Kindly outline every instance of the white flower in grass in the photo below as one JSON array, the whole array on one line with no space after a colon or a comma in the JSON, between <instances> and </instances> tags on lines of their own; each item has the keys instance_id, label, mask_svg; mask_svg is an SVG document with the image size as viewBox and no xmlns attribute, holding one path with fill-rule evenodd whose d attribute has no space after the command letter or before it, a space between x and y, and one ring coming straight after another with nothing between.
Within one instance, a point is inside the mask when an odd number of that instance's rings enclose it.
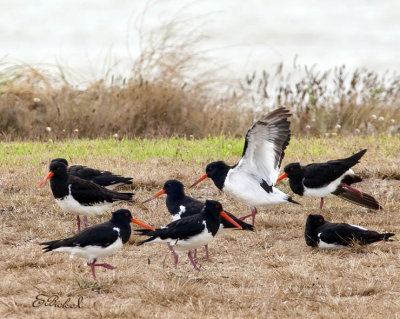
<instances>
[{"instance_id":1,"label":"white flower in grass","mask_svg":"<svg viewBox=\"0 0 400 319\"><path fill-rule=\"evenodd\" d=\"M360 129L356 128L358 129L355 129L354 133L356 134L360 134L361 130L360 132Z\"/></svg>"},{"instance_id":2,"label":"white flower in grass","mask_svg":"<svg viewBox=\"0 0 400 319\"><path fill-rule=\"evenodd\" d=\"M395 119L391 119L391 123L395 123L397 121Z\"/></svg>"},{"instance_id":3,"label":"white flower in grass","mask_svg":"<svg viewBox=\"0 0 400 319\"><path fill-rule=\"evenodd\" d=\"M118 134L116 133L112 136L116 139L118 138Z\"/></svg>"},{"instance_id":4,"label":"white flower in grass","mask_svg":"<svg viewBox=\"0 0 400 319\"><path fill-rule=\"evenodd\" d=\"M34 98L33 99L34 104L35 103L39 103L41 101L40 98L36 97Z\"/></svg>"},{"instance_id":5,"label":"white flower in grass","mask_svg":"<svg viewBox=\"0 0 400 319\"><path fill-rule=\"evenodd\" d=\"M334 127L337 129L341 129L341 126L342 125L338 124Z\"/></svg>"},{"instance_id":6,"label":"white flower in grass","mask_svg":"<svg viewBox=\"0 0 400 319\"><path fill-rule=\"evenodd\" d=\"M77 133L80 131L78 129L73 129L75 130L72 132Z\"/></svg>"},{"instance_id":7,"label":"white flower in grass","mask_svg":"<svg viewBox=\"0 0 400 319\"><path fill-rule=\"evenodd\" d=\"M374 114L372 114L371 117L374 121L375 120L377 119L377 116Z\"/></svg>"},{"instance_id":8,"label":"white flower in grass","mask_svg":"<svg viewBox=\"0 0 400 319\"><path fill-rule=\"evenodd\" d=\"M48 126L47 128L46 126L46 131L49 132L53 131L52 130L52 128Z\"/></svg>"},{"instance_id":9,"label":"white flower in grass","mask_svg":"<svg viewBox=\"0 0 400 319\"><path fill-rule=\"evenodd\" d=\"M384 121L384 118L385 117L381 116L377 119L380 121Z\"/></svg>"},{"instance_id":10,"label":"white flower in grass","mask_svg":"<svg viewBox=\"0 0 400 319\"><path fill-rule=\"evenodd\" d=\"M311 126L310 125L306 125L306 129L311 129Z\"/></svg>"}]
</instances>

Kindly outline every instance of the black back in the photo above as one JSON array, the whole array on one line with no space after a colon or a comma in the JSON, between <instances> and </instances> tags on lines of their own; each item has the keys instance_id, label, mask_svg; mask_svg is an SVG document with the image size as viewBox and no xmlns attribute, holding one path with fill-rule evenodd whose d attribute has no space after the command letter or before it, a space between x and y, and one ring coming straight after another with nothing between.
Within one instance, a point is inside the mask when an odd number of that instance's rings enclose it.
<instances>
[{"instance_id":1,"label":"black back","mask_svg":"<svg viewBox=\"0 0 400 319\"><path fill-rule=\"evenodd\" d=\"M222 206L218 201L207 200L204 208L201 213L177 220L169 224L163 228L156 229L155 231L147 230L138 230L136 231L143 235L150 236L152 237L137 244L139 245L151 241L158 237L161 239L174 239L185 240L201 233L207 225L208 230L214 237L218 230L221 220L220 212L222 211ZM204 221L206 221L206 226L204 225Z\"/></svg>"},{"instance_id":2,"label":"black back","mask_svg":"<svg viewBox=\"0 0 400 319\"><path fill-rule=\"evenodd\" d=\"M381 234L375 231L361 229L361 228L344 223L332 223L328 222L320 215L310 215L307 218L305 230L305 239L308 246L317 247L319 242L318 235L320 233L320 239L326 243L346 246L350 246L355 244L364 245L383 240L387 240L389 237L394 236L394 233L383 233Z\"/></svg>"},{"instance_id":3,"label":"black back","mask_svg":"<svg viewBox=\"0 0 400 319\"><path fill-rule=\"evenodd\" d=\"M181 211L181 206L184 206L185 212L181 213L179 217L183 218L197 214L201 213L205 206L205 203L194 198L189 196L186 196L184 192L184 185L180 181L176 180L169 180L165 182L163 188L167 194L166 205L168 210L171 214L173 216L177 214ZM243 230L254 230L254 226L240 220L230 213L226 212L227 214L241 226ZM224 226L224 228L237 228L224 218L221 218L221 222Z\"/></svg>"},{"instance_id":4,"label":"black back","mask_svg":"<svg viewBox=\"0 0 400 319\"><path fill-rule=\"evenodd\" d=\"M120 183L127 184L132 184L132 179L134 178L128 177L123 177L119 175L116 175L111 172L107 171L103 171L85 166L79 165L74 165L67 168L67 171L70 175L79 177L79 178L91 181L101 186L105 187ZM52 162L58 161L63 163L68 166L67 160L63 158L57 158L52 160Z\"/></svg>"},{"instance_id":5,"label":"black back","mask_svg":"<svg viewBox=\"0 0 400 319\"><path fill-rule=\"evenodd\" d=\"M129 240L131 233L131 229L130 224L132 216L129 210L121 209L112 213L112 218L107 222L89 227L72 237L63 239L40 243L40 245L47 245L43 249L44 253L62 247L74 247L76 246L83 247L91 245L105 248L112 244L120 237L124 244Z\"/></svg>"},{"instance_id":6,"label":"black back","mask_svg":"<svg viewBox=\"0 0 400 319\"><path fill-rule=\"evenodd\" d=\"M346 171L359 162L360 158L364 155L367 150L365 149L347 158L328 161L324 163L314 163L303 166L298 163L292 163L287 165L283 171L288 174L289 182L293 192L302 196L304 189L299 184L301 183L308 188L320 188L325 186L342 176Z\"/></svg>"},{"instance_id":7,"label":"black back","mask_svg":"<svg viewBox=\"0 0 400 319\"><path fill-rule=\"evenodd\" d=\"M131 200L134 193L121 193L109 190L92 182L81 179L78 177L69 175L67 171L67 167L63 162L57 161L52 161L49 170L55 174L50 180L50 183L53 194L56 199L60 199L68 195L71 188L71 194L73 198L83 205L93 205L102 202L107 202L111 203L116 201L125 200Z\"/></svg>"}]
</instances>

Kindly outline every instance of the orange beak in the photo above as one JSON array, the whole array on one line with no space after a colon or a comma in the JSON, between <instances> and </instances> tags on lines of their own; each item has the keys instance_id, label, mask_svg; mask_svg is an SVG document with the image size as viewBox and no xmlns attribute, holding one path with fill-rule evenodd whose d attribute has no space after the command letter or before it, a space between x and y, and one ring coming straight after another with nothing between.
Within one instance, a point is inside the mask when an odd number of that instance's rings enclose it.
<instances>
[{"instance_id":1,"label":"orange beak","mask_svg":"<svg viewBox=\"0 0 400 319\"><path fill-rule=\"evenodd\" d=\"M131 221L132 222L137 224L138 225L150 230L154 231L155 229L152 227L134 218L132 218Z\"/></svg>"},{"instance_id":2,"label":"orange beak","mask_svg":"<svg viewBox=\"0 0 400 319\"><path fill-rule=\"evenodd\" d=\"M46 181L54 176L54 174L51 170L46 177L39 183L38 187L41 187Z\"/></svg>"},{"instance_id":3,"label":"orange beak","mask_svg":"<svg viewBox=\"0 0 400 319\"><path fill-rule=\"evenodd\" d=\"M241 226L230 217L223 211L220 212L221 217L225 218L228 221L235 226L240 229L242 229L242 226Z\"/></svg>"},{"instance_id":4,"label":"orange beak","mask_svg":"<svg viewBox=\"0 0 400 319\"><path fill-rule=\"evenodd\" d=\"M278 182L283 179L287 177L289 175L286 173L284 173L280 176L279 176L276 182Z\"/></svg>"},{"instance_id":5,"label":"orange beak","mask_svg":"<svg viewBox=\"0 0 400 319\"><path fill-rule=\"evenodd\" d=\"M202 176L202 177L189 187L190 188L194 187L195 186L209 176L206 174Z\"/></svg>"},{"instance_id":6,"label":"orange beak","mask_svg":"<svg viewBox=\"0 0 400 319\"><path fill-rule=\"evenodd\" d=\"M165 190L163 189L161 190L157 193L151 197L141 203L142 204L146 203L158 197L163 194L165 194Z\"/></svg>"}]
</instances>

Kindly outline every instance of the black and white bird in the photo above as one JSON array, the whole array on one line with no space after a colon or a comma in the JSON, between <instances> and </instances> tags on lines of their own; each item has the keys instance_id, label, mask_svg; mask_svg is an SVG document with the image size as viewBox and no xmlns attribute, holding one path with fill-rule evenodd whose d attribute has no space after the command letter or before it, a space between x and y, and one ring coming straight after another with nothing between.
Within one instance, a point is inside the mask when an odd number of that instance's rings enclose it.
<instances>
[{"instance_id":1,"label":"black and white bird","mask_svg":"<svg viewBox=\"0 0 400 319\"><path fill-rule=\"evenodd\" d=\"M285 166L283 174L278 178L277 182L287 177L289 178L289 184L293 192L301 196L320 198L320 209L322 209L324 202L324 197L333 194L357 205L376 210L382 208L375 198L350 186L351 184L363 181L359 176L357 176L351 168L359 162L360 158L364 155L367 150L365 149L347 158L328 161L323 163L313 163L302 167L299 163L291 163Z\"/></svg>"},{"instance_id":2,"label":"black and white bird","mask_svg":"<svg viewBox=\"0 0 400 319\"><path fill-rule=\"evenodd\" d=\"M75 176L69 175L67 171L67 167L64 163L57 161L50 162L49 174L41 181L38 187L40 187L44 184L46 180L50 179L50 184L55 200L62 210L77 215L77 221L78 231L80 231L80 219L79 215L83 215L84 219L85 227L87 227L87 216L101 215L105 212L115 203L121 201L131 201L132 199L133 193L121 193L110 190L100 186L90 181L84 180Z\"/></svg>"},{"instance_id":3,"label":"black and white bird","mask_svg":"<svg viewBox=\"0 0 400 319\"><path fill-rule=\"evenodd\" d=\"M145 230L136 230L142 235L150 236L151 237L138 243L138 245L155 242L167 242L176 251L188 251L188 256L195 270L199 270L193 258L191 251L205 245L209 244L217 233L221 223L221 217L226 219L241 230L241 227L224 212L221 204L217 201L207 200L201 213L183 218L175 221L162 228L156 229L155 231Z\"/></svg>"},{"instance_id":4,"label":"black and white bird","mask_svg":"<svg viewBox=\"0 0 400 319\"><path fill-rule=\"evenodd\" d=\"M75 256L82 257L87 260L87 265L91 267L93 278L96 280L95 268L100 266L109 269L115 269L115 267L106 263L99 264L95 262L100 258L112 255L126 243L130 239L131 232L130 221L151 230L155 229L133 218L130 211L125 209L121 209L112 213L112 218L107 222L90 227L72 237L68 238L40 243L40 245L45 245L42 252L48 252L52 251L69 253L71 258Z\"/></svg>"},{"instance_id":5,"label":"black and white bird","mask_svg":"<svg viewBox=\"0 0 400 319\"><path fill-rule=\"evenodd\" d=\"M200 213L205 206L205 202L200 201L189 196L186 196L184 190L184 186L179 180L169 180L164 183L163 189L142 203L143 204L152 200L164 194L167 194L166 202L166 206L172 217L173 221ZM251 225L237 218L232 214L225 211L228 216L241 226L243 230L254 231L254 226ZM222 217L219 231L220 231L226 228L233 228L237 229L238 228ZM206 260L209 260L208 246L205 244ZM176 261L178 256L172 251Z\"/></svg>"},{"instance_id":6,"label":"black and white bird","mask_svg":"<svg viewBox=\"0 0 400 319\"><path fill-rule=\"evenodd\" d=\"M288 119L291 115L287 109L280 108L271 112L255 123L248 131L246 135L244 148L241 160L235 166L230 166L222 161L213 162L207 165L205 174L190 187L192 187L208 177L212 179L216 187L239 201L248 205L251 210L252 214L239 218L244 219L252 216L252 225L254 225L255 216L257 212L256 206L262 206L290 202L297 204L291 197L274 187L276 180L279 175L280 166L284 156L284 152L289 142L291 134L290 127L290 123Z\"/></svg>"},{"instance_id":7,"label":"black and white bird","mask_svg":"<svg viewBox=\"0 0 400 319\"><path fill-rule=\"evenodd\" d=\"M56 161L64 163L67 167L67 170L70 175L76 176L83 179L91 181L99 185L107 188L112 190L118 186L125 185L131 185L133 178L129 177L125 177L118 175L116 175L111 172L107 171L103 171L85 166L80 165L76 165L68 166L67 160L63 158L57 158L52 160L52 162Z\"/></svg>"},{"instance_id":8,"label":"black and white bird","mask_svg":"<svg viewBox=\"0 0 400 319\"><path fill-rule=\"evenodd\" d=\"M323 216L319 215L312 215L310 214L307 219L305 227L305 239L308 246L323 248L341 248L346 246L359 245L365 245L384 240L387 241L390 237L394 236L394 233L379 233L375 231L368 230L359 226L342 223L331 223L325 220Z\"/></svg>"}]
</instances>

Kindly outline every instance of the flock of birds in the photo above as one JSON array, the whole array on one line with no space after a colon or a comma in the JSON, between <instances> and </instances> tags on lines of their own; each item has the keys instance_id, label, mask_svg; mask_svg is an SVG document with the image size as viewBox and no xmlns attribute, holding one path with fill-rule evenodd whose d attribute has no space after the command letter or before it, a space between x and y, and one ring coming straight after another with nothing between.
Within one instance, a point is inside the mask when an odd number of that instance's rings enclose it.
<instances>
[{"instance_id":1,"label":"flock of birds","mask_svg":"<svg viewBox=\"0 0 400 319\"><path fill-rule=\"evenodd\" d=\"M146 203L166 193L166 205L173 219L171 223L163 227L156 229L134 218L129 210L121 209L113 212L110 221L87 228L87 216L100 215L106 212L114 203L122 201L132 201L133 193L123 193L112 190L119 185L132 184L132 178L128 178L84 166L68 166L66 159L58 158L51 161L48 175L39 183L40 188L49 178L52 192L57 203L62 210L77 215L77 234L69 238L44 242L43 251L67 252L72 256L85 257L96 280L95 267L99 266L109 269L116 268L106 263L97 263L98 259L113 254L127 242L131 235L130 221L144 227L135 231L139 234L148 237L137 245L158 242L166 242L173 255L175 267L179 261L177 252L186 251L194 269L199 270L196 261L197 248L205 246L207 261L209 257L208 245L217 233L226 228L232 228L253 231L258 207L288 202L294 204L300 204L274 186L281 180L288 177L291 189L297 195L321 198L320 207L322 211L325 196L332 194L358 205L371 209L382 209L375 198L350 186L362 180L351 168L356 165L367 150L363 150L347 158L302 166L298 163L288 164L284 169L284 174L279 176L280 167L291 136L289 118L291 114L286 108L280 108L271 112L255 123L247 132L242 157L236 165L230 166L222 161L213 162L207 165L205 174L190 187L193 187L206 178L211 178L217 188L239 201L248 205L252 214L238 218L223 209L219 202L212 200L200 201L185 195L183 184L177 180L167 180L160 191L142 203ZM363 245L389 239L394 233L380 233L357 226L344 223L330 223L321 215L309 215L306 222L305 231L306 245L323 248L337 248L356 244ZM83 216L85 229L81 231L80 216ZM243 221L249 217L253 218L251 224Z\"/></svg>"}]
</instances>

